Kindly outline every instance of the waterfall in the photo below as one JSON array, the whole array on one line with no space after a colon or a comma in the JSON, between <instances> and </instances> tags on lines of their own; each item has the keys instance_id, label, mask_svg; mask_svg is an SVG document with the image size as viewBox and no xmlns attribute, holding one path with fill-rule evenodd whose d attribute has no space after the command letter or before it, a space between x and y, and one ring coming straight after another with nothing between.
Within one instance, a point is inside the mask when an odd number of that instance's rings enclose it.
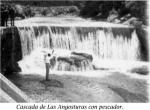
<instances>
[{"instance_id":1,"label":"waterfall","mask_svg":"<svg viewBox=\"0 0 150 110\"><path fill-rule=\"evenodd\" d=\"M135 29L134 27L118 24L114 24L103 22L97 22L85 20L81 21L81 20L77 21L73 20L71 23L63 20L59 18L60 19L50 18L52 19L46 18L39 18L45 22L40 22L37 18L37 22L34 17L33 19L22 20L16 22L16 27L8 27L0 30L1 40L1 63L2 67L1 72L6 73L17 72L22 71L22 73L45 73L44 54L51 51L53 49L55 50L54 55L52 59L53 62L51 70L54 71L86 71L100 70L104 69L106 70L110 69L129 70L128 68L138 67L143 65L147 65L148 62L144 62L149 60L148 58L149 54L148 41L148 37L145 30L139 29ZM55 22L51 21L54 20Z\"/></svg>"},{"instance_id":2,"label":"waterfall","mask_svg":"<svg viewBox=\"0 0 150 110\"><path fill-rule=\"evenodd\" d=\"M21 40L21 43L23 56L28 55L34 50L37 48L50 48L50 43L51 45L50 38L49 30L48 28L43 26L44 27L18 27L19 32Z\"/></svg>"},{"instance_id":3,"label":"waterfall","mask_svg":"<svg viewBox=\"0 0 150 110\"><path fill-rule=\"evenodd\" d=\"M94 68L92 65L92 60L94 60L93 64L95 65L94 63L96 59L101 60L108 60L112 61L114 60L135 61L139 61L141 57L139 40L134 28L130 27L95 27L73 26L57 26L37 25L31 26L25 26L24 27L18 26L17 28L20 35L23 59L27 59L22 61L24 62L19 64L24 72L24 70L33 71L38 70L38 72L41 71L45 70L42 52L44 50L49 50L54 49L57 57L57 60L54 67L53 66L53 70L64 71L76 71L93 70ZM72 54L72 52L80 52L76 54ZM87 58L86 56L91 56ZM38 69L40 68L41 70Z\"/></svg>"},{"instance_id":4,"label":"waterfall","mask_svg":"<svg viewBox=\"0 0 150 110\"><path fill-rule=\"evenodd\" d=\"M100 59L108 59L113 60L111 59L120 60L134 60L132 61L140 60L139 43L139 41L136 33L134 29L132 28L122 28L108 27L110 28L103 27L105 28L99 27L76 27L50 26L28 26L24 27L18 27L19 34L20 34L22 50L23 56L29 55L33 51L38 48L43 48L52 49L50 48L58 49L62 49L66 50L75 51L87 52L93 55L98 57Z\"/></svg>"}]
</instances>

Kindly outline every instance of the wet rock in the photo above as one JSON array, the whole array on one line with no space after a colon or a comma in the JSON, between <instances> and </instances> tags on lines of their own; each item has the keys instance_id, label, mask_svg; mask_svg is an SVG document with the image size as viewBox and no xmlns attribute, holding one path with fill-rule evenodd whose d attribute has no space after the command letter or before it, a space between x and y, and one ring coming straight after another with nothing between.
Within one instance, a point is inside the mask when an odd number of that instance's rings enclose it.
<instances>
[{"instance_id":1,"label":"wet rock","mask_svg":"<svg viewBox=\"0 0 150 110\"><path fill-rule=\"evenodd\" d=\"M19 67L17 62L22 59L21 41L20 40L19 33L16 27L12 27L10 28L5 28L1 31L3 31L1 34L1 69L2 73L6 75L6 74L9 75L7 74L12 74L12 72L16 72L21 71L20 67Z\"/></svg>"},{"instance_id":2,"label":"wet rock","mask_svg":"<svg viewBox=\"0 0 150 110\"><path fill-rule=\"evenodd\" d=\"M68 63L71 65L73 64L73 60L71 59L69 58L71 57L58 57L57 60L58 62L61 61Z\"/></svg>"},{"instance_id":3,"label":"wet rock","mask_svg":"<svg viewBox=\"0 0 150 110\"><path fill-rule=\"evenodd\" d=\"M148 67L144 66L140 67L134 68L131 70L130 71L130 72L139 74L144 75L148 75L149 74L149 70Z\"/></svg>"},{"instance_id":4,"label":"wet rock","mask_svg":"<svg viewBox=\"0 0 150 110\"><path fill-rule=\"evenodd\" d=\"M117 11L114 9L112 9L109 13L109 15L107 19L108 22L115 22L118 17L119 16Z\"/></svg>"},{"instance_id":5,"label":"wet rock","mask_svg":"<svg viewBox=\"0 0 150 110\"><path fill-rule=\"evenodd\" d=\"M140 59L142 59L142 61L149 61L149 44L148 40L149 42L148 30L145 30L139 26L137 26L135 27L136 31L140 44L140 49L139 47L140 53Z\"/></svg>"},{"instance_id":6,"label":"wet rock","mask_svg":"<svg viewBox=\"0 0 150 110\"><path fill-rule=\"evenodd\" d=\"M91 62L93 59L92 55L85 53L83 53L71 52L72 55L77 55L85 58L86 59L90 60Z\"/></svg>"},{"instance_id":7,"label":"wet rock","mask_svg":"<svg viewBox=\"0 0 150 110\"><path fill-rule=\"evenodd\" d=\"M134 24L132 23L138 20L138 19L134 17L130 17L132 18L127 19L122 23L128 25Z\"/></svg>"},{"instance_id":8,"label":"wet rock","mask_svg":"<svg viewBox=\"0 0 150 110\"><path fill-rule=\"evenodd\" d=\"M121 22L124 22L131 18L131 14L128 14L120 18Z\"/></svg>"},{"instance_id":9,"label":"wet rock","mask_svg":"<svg viewBox=\"0 0 150 110\"><path fill-rule=\"evenodd\" d=\"M92 65L91 63L93 59L92 55L87 54L85 53L81 53L73 52L68 56L61 56L57 57L57 68L58 70L73 71L78 71L82 70L81 71L83 70L92 69Z\"/></svg>"},{"instance_id":10,"label":"wet rock","mask_svg":"<svg viewBox=\"0 0 150 110\"><path fill-rule=\"evenodd\" d=\"M53 69L56 64L56 56L53 56L50 60L51 69Z\"/></svg>"}]
</instances>

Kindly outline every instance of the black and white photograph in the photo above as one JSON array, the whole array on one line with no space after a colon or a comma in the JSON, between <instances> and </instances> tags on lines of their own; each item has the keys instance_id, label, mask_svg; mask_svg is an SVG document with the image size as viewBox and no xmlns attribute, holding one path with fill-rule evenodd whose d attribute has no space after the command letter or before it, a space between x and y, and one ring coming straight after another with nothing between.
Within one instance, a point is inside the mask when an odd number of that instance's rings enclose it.
<instances>
[{"instance_id":1,"label":"black and white photograph","mask_svg":"<svg viewBox=\"0 0 150 110\"><path fill-rule=\"evenodd\" d=\"M149 103L149 89L150 85L149 78L149 42L150 38L148 30L149 25L148 4L148 0L101 0L1 0L0 3L0 103Z\"/></svg>"}]
</instances>

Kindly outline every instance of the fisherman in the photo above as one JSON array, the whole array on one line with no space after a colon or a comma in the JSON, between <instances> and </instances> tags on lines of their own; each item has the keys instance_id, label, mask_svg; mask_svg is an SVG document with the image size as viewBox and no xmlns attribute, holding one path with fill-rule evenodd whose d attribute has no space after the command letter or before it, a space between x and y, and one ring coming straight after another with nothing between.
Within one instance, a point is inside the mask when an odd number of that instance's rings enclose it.
<instances>
[{"instance_id":1,"label":"fisherman","mask_svg":"<svg viewBox=\"0 0 150 110\"><path fill-rule=\"evenodd\" d=\"M4 26L5 24L5 17L4 16L5 12L4 14L5 9L4 4L1 4L1 11L0 9L1 13L1 26Z\"/></svg>"},{"instance_id":2,"label":"fisherman","mask_svg":"<svg viewBox=\"0 0 150 110\"><path fill-rule=\"evenodd\" d=\"M50 53L47 53L44 57L45 64L46 70L46 81L50 80L49 79L49 70L51 66L51 60L53 56L54 50Z\"/></svg>"},{"instance_id":3,"label":"fisherman","mask_svg":"<svg viewBox=\"0 0 150 110\"><path fill-rule=\"evenodd\" d=\"M7 22L8 24L8 13L9 15L8 5L6 5L4 11L4 26L8 26Z\"/></svg>"},{"instance_id":4,"label":"fisherman","mask_svg":"<svg viewBox=\"0 0 150 110\"><path fill-rule=\"evenodd\" d=\"M11 26L14 26L14 21L15 15L15 11L12 5L9 9L9 17L11 22Z\"/></svg>"}]
</instances>

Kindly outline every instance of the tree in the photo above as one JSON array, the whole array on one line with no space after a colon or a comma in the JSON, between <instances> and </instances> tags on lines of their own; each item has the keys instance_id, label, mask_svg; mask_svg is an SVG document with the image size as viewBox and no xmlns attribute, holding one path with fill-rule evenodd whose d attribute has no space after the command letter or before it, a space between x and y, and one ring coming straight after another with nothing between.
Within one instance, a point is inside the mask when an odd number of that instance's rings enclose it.
<instances>
[{"instance_id":1,"label":"tree","mask_svg":"<svg viewBox=\"0 0 150 110\"><path fill-rule=\"evenodd\" d=\"M135 17L139 18L139 20L143 21L144 24L147 24L148 20L147 11L147 1L126 1L125 3L125 7L130 10L131 15Z\"/></svg>"},{"instance_id":2,"label":"tree","mask_svg":"<svg viewBox=\"0 0 150 110\"><path fill-rule=\"evenodd\" d=\"M47 9L45 8L44 7L42 11L41 9L41 15L46 16L47 14Z\"/></svg>"},{"instance_id":3,"label":"tree","mask_svg":"<svg viewBox=\"0 0 150 110\"><path fill-rule=\"evenodd\" d=\"M35 14L32 10L28 4L24 9L24 15L27 17L31 17L35 15Z\"/></svg>"}]
</instances>

